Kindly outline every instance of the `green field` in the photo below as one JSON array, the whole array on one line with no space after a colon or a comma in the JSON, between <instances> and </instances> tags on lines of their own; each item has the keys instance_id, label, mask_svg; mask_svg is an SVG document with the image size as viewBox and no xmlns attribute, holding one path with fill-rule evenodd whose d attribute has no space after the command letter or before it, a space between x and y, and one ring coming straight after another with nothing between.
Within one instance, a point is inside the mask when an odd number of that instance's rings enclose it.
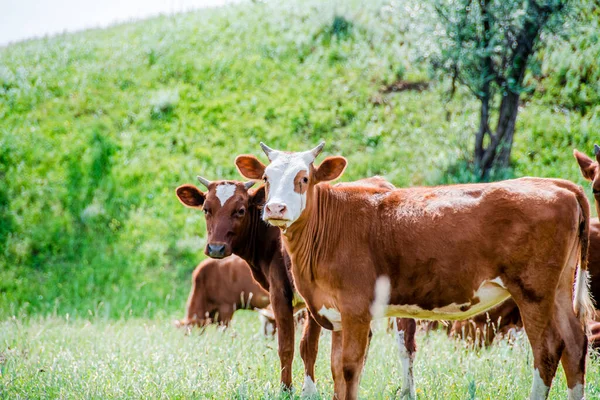
<instances>
[{"instance_id":1,"label":"green field","mask_svg":"<svg viewBox=\"0 0 600 400\"><path fill-rule=\"evenodd\" d=\"M256 318L252 313L237 315L229 332L186 335L170 326L171 319L182 317L192 269L201 261L205 230L202 214L182 207L173 193L177 185L195 182L195 177L240 179L232 162L240 152L260 155L259 140L279 149L306 149L326 140L325 155L342 154L350 160L343 181L381 174L400 187L474 181L469 163L478 113L477 104L463 88L448 102L449 81L433 79L428 58L436 52L433 14L417 1L297 1L286 2L252 2L15 44L0 50L0 398L188 398L268 398L279 395L276 344L259 336ZM493 179L527 175L565 178L586 185L572 156L573 147L591 153L595 139L600 141L600 8L589 2L581 19L562 32L548 33L525 81L534 89L525 95L518 117L512 168L495 172ZM420 398L524 398L531 383L531 356L524 340L473 353L437 334L427 339L420 335L416 374ZM393 337L380 331L374 339L360 393L365 398L390 398L395 393L401 378ZM330 397L332 387L328 360L329 334L324 334L318 369L318 386L323 396ZM588 398L600 398L600 365L596 357L590 365ZM420 89L389 93L387 87L396 82L421 82ZM565 385L561 374L551 398L565 398ZM299 357L294 363L294 384L303 382Z\"/></svg>"},{"instance_id":2,"label":"green field","mask_svg":"<svg viewBox=\"0 0 600 400\"><path fill-rule=\"evenodd\" d=\"M246 311L236 314L231 328L222 333L211 327L201 336L196 329L187 335L171 326L170 321L141 319L119 320L47 318L24 321L8 320L0 323L0 330L3 334L0 355L0 398L12 399L23 398L105 399L110 398L166 398L265 399L290 397L279 390L278 358L275 341L261 336L257 314ZM418 399L522 399L528 397L532 379L532 356L526 338L519 336L512 342L504 341L487 350L475 351L465 348L463 343L450 340L439 331L427 337L423 334L418 335L418 349L414 372ZM388 399L394 397L401 384L402 374L395 338L380 327L373 338L362 380L360 394L363 399ZM330 332L322 333L317 369L317 384L321 398L332 397L333 384L329 368ZM600 399L600 357L595 353L589 364L587 399ZM566 399L566 382L560 368L549 399ZM298 398L303 378L302 363L298 355L294 362L294 398Z\"/></svg>"}]
</instances>

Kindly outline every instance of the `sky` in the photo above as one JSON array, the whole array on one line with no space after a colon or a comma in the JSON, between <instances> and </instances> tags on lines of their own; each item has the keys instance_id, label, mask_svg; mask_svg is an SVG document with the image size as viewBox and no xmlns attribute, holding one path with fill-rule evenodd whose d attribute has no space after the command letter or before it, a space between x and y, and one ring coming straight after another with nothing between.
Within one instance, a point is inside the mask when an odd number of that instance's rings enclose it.
<instances>
[{"instance_id":1,"label":"sky","mask_svg":"<svg viewBox=\"0 0 600 400\"><path fill-rule=\"evenodd\" d=\"M160 14L169 14L207 7L214 7L234 2L239 2L239 0L0 0L0 46L15 42L33 38L62 33L66 31L71 32L91 28L104 27L118 22L146 18Z\"/></svg>"}]
</instances>

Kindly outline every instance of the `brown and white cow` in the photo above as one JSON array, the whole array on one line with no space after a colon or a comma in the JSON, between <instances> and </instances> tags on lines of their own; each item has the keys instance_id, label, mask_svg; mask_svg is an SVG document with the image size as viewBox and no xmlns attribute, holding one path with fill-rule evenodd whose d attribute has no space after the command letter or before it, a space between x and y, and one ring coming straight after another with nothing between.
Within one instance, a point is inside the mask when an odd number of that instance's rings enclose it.
<instances>
[{"instance_id":1,"label":"brown and white cow","mask_svg":"<svg viewBox=\"0 0 600 400\"><path fill-rule=\"evenodd\" d=\"M279 351L282 370L282 383L289 388L291 384L291 366L294 348L294 324L293 313L304 305L303 300L294 294L288 257L281 245L279 229L263 222L260 214L264 203L264 186L250 192L251 184L234 181L220 181L210 182L199 176L200 182L209 189L205 194L193 185L181 185L176 192L181 202L186 206L203 210L206 216L208 238L205 253L212 257L227 257L234 252L248 262L255 278L270 294L273 304L273 311L278 327ZM318 341L321 329L308 312L300 346L300 351L305 367L305 378L303 388L303 396L316 394L314 367L318 350ZM387 191L394 186L378 176L353 182L354 186L379 188ZM413 349L408 355L412 358L414 353L414 335L404 335L404 348ZM399 326L410 330L411 321L400 321ZM412 381L412 375L404 379Z\"/></svg>"},{"instance_id":2,"label":"brown and white cow","mask_svg":"<svg viewBox=\"0 0 600 400\"><path fill-rule=\"evenodd\" d=\"M511 298L497 307L485 313L466 321L458 321L453 324L451 334L474 342L476 344L490 344L497 333L505 334L513 327L522 325L517 306ZM593 217L590 221L590 232L588 266L588 271L590 275L590 294L593 299L600 299L600 221ZM596 145L594 150L596 161L575 149L573 153L580 167L583 177L591 182L597 209L600 201L600 170L598 161L600 157L600 146ZM600 336L594 331L600 331L599 323L590 323L590 335L589 340L593 347L600 347ZM595 320L600 321L597 311Z\"/></svg>"},{"instance_id":3,"label":"brown and white cow","mask_svg":"<svg viewBox=\"0 0 600 400\"><path fill-rule=\"evenodd\" d=\"M187 306L185 318L177 322L177 326L194 326L203 327L212 323L228 326L235 311L239 309L265 309L270 305L269 294L259 286L252 276L248 264L238 256L232 256L225 259L207 259L201 262L192 273L192 284ZM265 325L270 321L264 321Z\"/></svg>"},{"instance_id":4,"label":"brown and white cow","mask_svg":"<svg viewBox=\"0 0 600 400\"><path fill-rule=\"evenodd\" d=\"M324 144L306 152L290 153L274 150L261 144L271 163L267 166L251 155L237 156L236 165L244 177L264 180L267 190L263 219L282 230L283 242L291 258L294 280L312 315L323 327L333 330L332 366L336 397L356 399L368 341L370 321L381 304L385 304L383 315L424 319L460 320L475 316L512 296L519 307L534 355L534 372L531 399L546 399L560 360L566 373L570 399L584 399L587 340L582 322L588 317L591 307L587 284L587 253L589 217L589 204L581 188L567 180L526 178L495 183L387 190L350 187L333 187L326 182L339 178L347 165L344 157L329 157L316 167L313 162Z\"/></svg>"}]
</instances>

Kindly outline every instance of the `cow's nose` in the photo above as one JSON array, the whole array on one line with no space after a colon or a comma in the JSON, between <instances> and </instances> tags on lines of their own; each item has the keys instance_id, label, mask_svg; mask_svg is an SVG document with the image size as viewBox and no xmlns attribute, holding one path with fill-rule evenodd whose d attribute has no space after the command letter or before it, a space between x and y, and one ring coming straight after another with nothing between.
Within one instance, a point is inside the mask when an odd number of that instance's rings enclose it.
<instances>
[{"instance_id":1,"label":"cow's nose","mask_svg":"<svg viewBox=\"0 0 600 400\"><path fill-rule=\"evenodd\" d=\"M207 247L207 254L212 258L224 258L225 254L225 245L223 244L208 244Z\"/></svg>"},{"instance_id":2,"label":"cow's nose","mask_svg":"<svg viewBox=\"0 0 600 400\"><path fill-rule=\"evenodd\" d=\"M276 203L271 203L266 206L267 212L270 215L280 215L282 216L286 210L286 206L284 204Z\"/></svg>"}]
</instances>

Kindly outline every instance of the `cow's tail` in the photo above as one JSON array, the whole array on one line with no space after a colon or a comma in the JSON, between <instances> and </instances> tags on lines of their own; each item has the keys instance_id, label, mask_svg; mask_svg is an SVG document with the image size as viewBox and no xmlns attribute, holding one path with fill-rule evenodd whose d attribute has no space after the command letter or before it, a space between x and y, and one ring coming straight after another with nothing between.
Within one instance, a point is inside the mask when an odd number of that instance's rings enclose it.
<instances>
[{"instance_id":1,"label":"cow's tail","mask_svg":"<svg viewBox=\"0 0 600 400\"><path fill-rule=\"evenodd\" d=\"M594 304L589 289L588 254L589 249L590 205L582 189L578 187L575 193L580 207L579 236L579 251L580 255L579 264L576 270L575 277L575 283L573 299L573 307L576 315L585 326L589 320L593 319L594 311Z\"/></svg>"}]
</instances>

